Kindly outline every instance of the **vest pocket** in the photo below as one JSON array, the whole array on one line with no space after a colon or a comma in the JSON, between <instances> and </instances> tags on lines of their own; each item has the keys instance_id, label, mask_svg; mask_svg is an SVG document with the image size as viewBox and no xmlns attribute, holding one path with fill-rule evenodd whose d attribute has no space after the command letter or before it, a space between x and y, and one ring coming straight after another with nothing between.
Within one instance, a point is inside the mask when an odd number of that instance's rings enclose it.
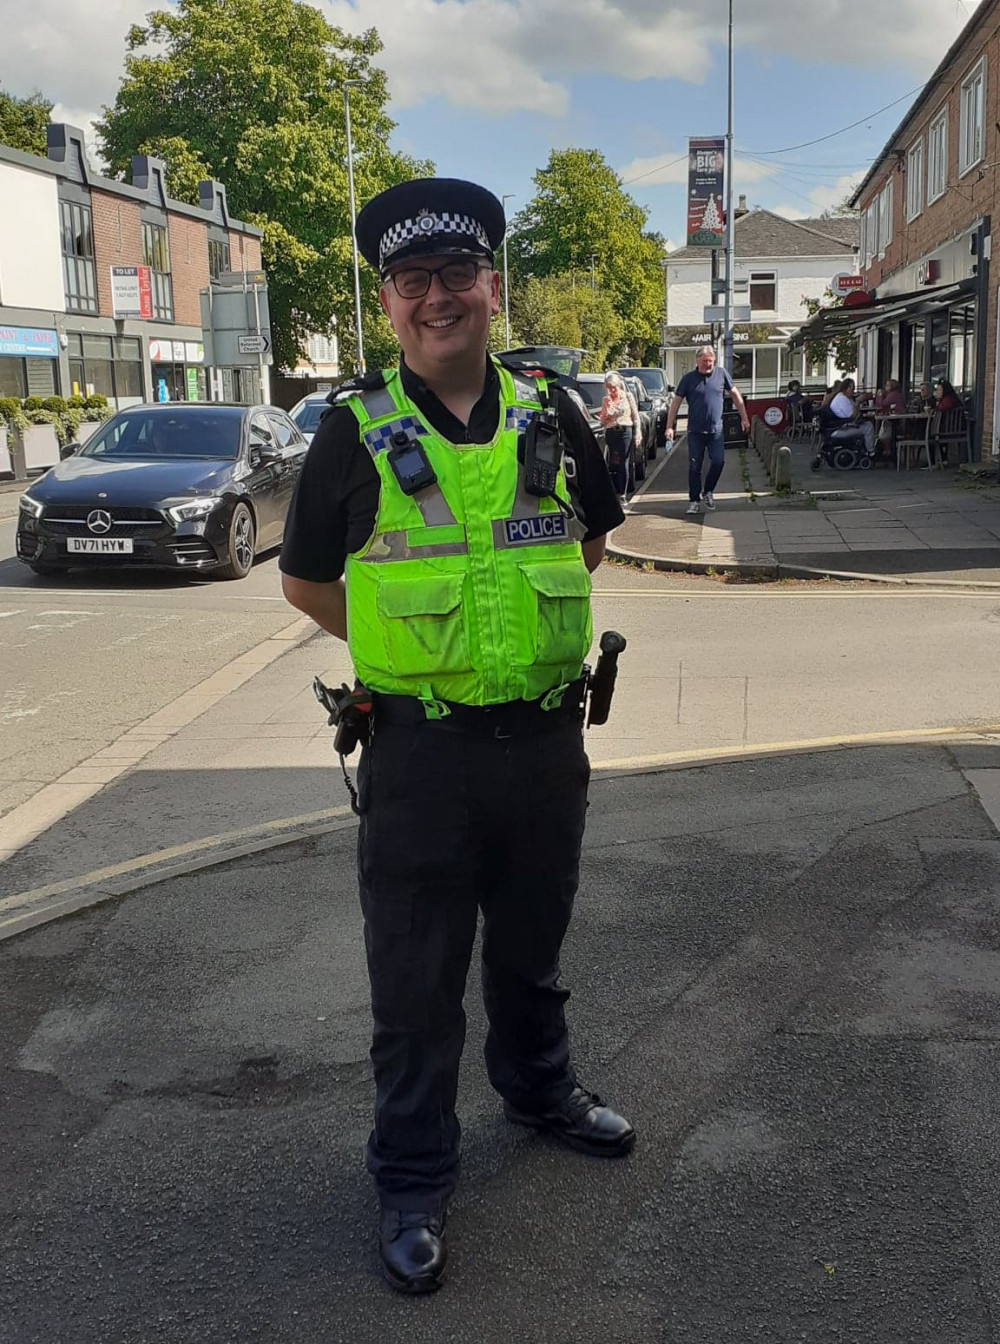
<instances>
[{"instance_id":1,"label":"vest pocket","mask_svg":"<svg viewBox=\"0 0 1000 1344\"><path fill-rule=\"evenodd\" d=\"M381 619L389 670L401 676L423 673L459 672L469 669L469 658L462 613L463 574L455 574L403 580L379 575L377 610Z\"/></svg>"},{"instance_id":2,"label":"vest pocket","mask_svg":"<svg viewBox=\"0 0 1000 1344\"><path fill-rule=\"evenodd\" d=\"M534 599L535 615L532 660L541 664L571 664L584 658L590 643L592 627L590 601L591 577L580 559L520 564L529 593Z\"/></svg>"}]
</instances>

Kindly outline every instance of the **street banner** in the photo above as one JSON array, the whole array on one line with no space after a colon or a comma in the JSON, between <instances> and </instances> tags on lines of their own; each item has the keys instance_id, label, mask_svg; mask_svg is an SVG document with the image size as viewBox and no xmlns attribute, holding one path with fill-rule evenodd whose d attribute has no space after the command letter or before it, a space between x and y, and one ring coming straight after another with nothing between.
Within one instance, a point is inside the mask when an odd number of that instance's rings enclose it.
<instances>
[{"instance_id":1,"label":"street banner","mask_svg":"<svg viewBox=\"0 0 1000 1344\"><path fill-rule=\"evenodd\" d=\"M724 248L725 244L724 176L725 172L725 141L723 137L689 139L688 217L687 246Z\"/></svg>"}]
</instances>

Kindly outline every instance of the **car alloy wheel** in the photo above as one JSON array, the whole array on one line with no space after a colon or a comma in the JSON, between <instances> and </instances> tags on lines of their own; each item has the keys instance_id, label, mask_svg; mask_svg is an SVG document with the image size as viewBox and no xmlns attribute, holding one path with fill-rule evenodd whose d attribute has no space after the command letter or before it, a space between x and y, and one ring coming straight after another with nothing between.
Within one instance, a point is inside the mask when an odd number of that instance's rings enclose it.
<instances>
[{"instance_id":1,"label":"car alloy wheel","mask_svg":"<svg viewBox=\"0 0 1000 1344\"><path fill-rule=\"evenodd\" d=\"M241 503L236 506L230 525L227 547L229 558L226 564L220 567L216 572L219 577L226 579L242 579L249 573L253 563L255 552L255 529L252 516L247 506Z\"/></svg>"}]
</instances>

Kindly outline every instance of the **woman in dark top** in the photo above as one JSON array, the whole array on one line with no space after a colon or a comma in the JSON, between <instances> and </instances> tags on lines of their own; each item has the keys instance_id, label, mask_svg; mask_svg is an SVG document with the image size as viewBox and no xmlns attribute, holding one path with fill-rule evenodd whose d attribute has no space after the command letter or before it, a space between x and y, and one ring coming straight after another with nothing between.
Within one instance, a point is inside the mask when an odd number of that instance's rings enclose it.
<instances>
[{"instance_id":1,"label":"woman in dark top","mask_svg":"<svg viewBox=\"0 0 1000 1344\"><path fill-rule=\"evenodd\" d=\"M961 409L961 402L953 385L946 379L938 379L934 386L934 409L942 411Z\"/></svg>"}]
</instances>

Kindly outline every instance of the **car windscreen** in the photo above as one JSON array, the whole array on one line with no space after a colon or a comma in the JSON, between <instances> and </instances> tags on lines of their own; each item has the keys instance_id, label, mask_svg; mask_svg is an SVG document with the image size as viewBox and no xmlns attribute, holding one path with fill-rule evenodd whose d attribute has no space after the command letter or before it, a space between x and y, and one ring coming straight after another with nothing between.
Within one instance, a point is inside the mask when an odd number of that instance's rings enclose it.
<instances>
[{"instance_id":1,"label":"car windscreen","mask_svg":"<svg viewBox=\"0 0 1000 1344\"><path fill-rule=\"evenodd\" d=\"M145 460L165 460L191 458L236 459L239 454L244 410L237 407L179 407L162 410L138 407L118 413L99 431L90 438L79 455L88 457Z\"/></svg>"},{"instance_id":2,"label":"car windscreen","mask_svg":"<svg viewBox=\"0 0 1000 1344\"><path fill-rule=\"evenodd\" d=\"M659 369L627 369L620 371L626 376L639 379L649 393L665 393L667 384L664 373Z\"/></svg>"},{"instance_id":3,"label":"car windscreen","mask_svg":"<svg viewBox=\"0 0 1000 1344\"><path fill-rule=\"evenodd\" d=\"M305 433L315 433L323 416L330 408L330 404L325 399L320 400L304 402L292 413L292 418L300 430Z\"/></svg>"},{"instance_id":4,"label":"car windscreen","mask_svg":"<svg viewBox=\"0 0 1000 1344\"><path fill-rule=\"evenodd\" d=\"M588 406L595 410L601 407L605 390L603 382L579 382L578 386L582 397Z\"/></svg>"}]
</instances>

